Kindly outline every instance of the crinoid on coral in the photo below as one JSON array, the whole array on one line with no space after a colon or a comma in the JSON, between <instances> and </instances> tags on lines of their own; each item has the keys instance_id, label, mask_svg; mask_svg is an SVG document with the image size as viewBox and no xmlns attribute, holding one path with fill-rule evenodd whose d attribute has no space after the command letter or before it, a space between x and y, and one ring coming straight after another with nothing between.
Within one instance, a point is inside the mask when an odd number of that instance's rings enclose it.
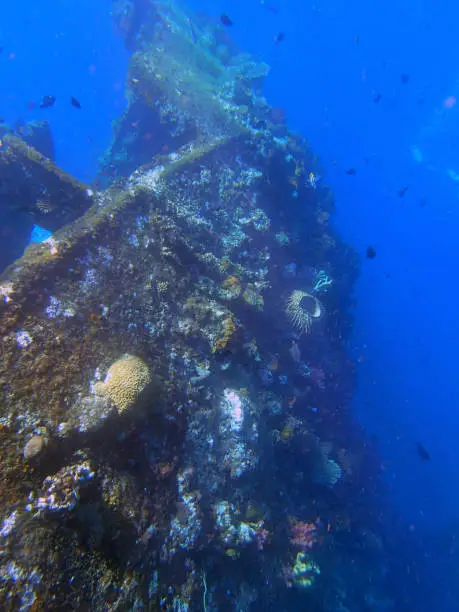
<instances>
[{"instance_id":1,"label":"crinoid on coral","mask_svg":"<svg viewBox=\"0 0 459 612\"><path fill-rule=\"evenodd\" d=\"M95 392L99 395L105 395L114 403L120 413L125 411L135 404L140 395L151 382L152 378L150 370L147 364L140 358L129 354L125 354L111 365L108 371L104 382L98 382L95 386Z\"/></svg>"},{"instance_id":2,"label":"crinoid on coral","mask_svg":"<svg viewBox=\"0 0 459 612\"><path fill-rule=\"evenodd\" d=\"M310 333L312 325L323 317L324 312L324 308L321 302L313 295L303 290L294 290L289 296L286 303L285 311L288 318L292 325L298 329L302 333Z\"/></svg>"}]
</instances>

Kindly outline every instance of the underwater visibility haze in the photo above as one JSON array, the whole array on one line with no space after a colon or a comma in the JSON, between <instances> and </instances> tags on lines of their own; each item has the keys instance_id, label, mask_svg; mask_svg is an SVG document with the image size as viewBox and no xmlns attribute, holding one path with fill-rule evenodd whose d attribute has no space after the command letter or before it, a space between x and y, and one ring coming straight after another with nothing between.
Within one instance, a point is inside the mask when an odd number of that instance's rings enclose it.
<instances>
[{"instance_id":1,"label":"underwater visibility haze","mask_svg":"<svg viewBox=\"0 0 459 612\"><path fill-rule=\"evenodd\" d=\"M459 506L456 484L459 463L457 277L459 258L459 107L459 12L454 2L350 2L274 0L98 0L24 0L3 7L0 28L0 332L0 609L5 610L91 610L385 612L458 612Z\"/></svg>"}]
</instances>

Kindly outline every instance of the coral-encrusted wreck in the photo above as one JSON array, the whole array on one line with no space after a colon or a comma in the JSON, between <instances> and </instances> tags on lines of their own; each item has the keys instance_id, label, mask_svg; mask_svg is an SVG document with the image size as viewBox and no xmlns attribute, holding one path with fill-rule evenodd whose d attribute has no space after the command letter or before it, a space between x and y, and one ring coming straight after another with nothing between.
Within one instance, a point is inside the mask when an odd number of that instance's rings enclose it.
<instances>
[{"instance_id":1,"label":"coral-encrusted wreck","mask_svg":"<svg viewBox=\"0 0 459 612\"><path fill-rule=\"evenodd\" d=\"M1 276L0 559L0 607L4 610L278 610L301 607L313 610L375 610L372 602L383 599L384 564L380 562L383 546L371 508L370 466L347 409L353 386L352 367L342 343L351 323L345 313L356 272L356 258L328 225L333 199L327 187L313 189L306 180L317 164L306 143L289 132L258 91L268 67L236 50L219 27L199 24L175 5L154 2L139 37L128 75L129 107L119 121L99 178L101 190L91 195L90 209L42 243L33 246ZM307 525L308 544L302 544L298 525Z\"/></svg>"}]
</instances>

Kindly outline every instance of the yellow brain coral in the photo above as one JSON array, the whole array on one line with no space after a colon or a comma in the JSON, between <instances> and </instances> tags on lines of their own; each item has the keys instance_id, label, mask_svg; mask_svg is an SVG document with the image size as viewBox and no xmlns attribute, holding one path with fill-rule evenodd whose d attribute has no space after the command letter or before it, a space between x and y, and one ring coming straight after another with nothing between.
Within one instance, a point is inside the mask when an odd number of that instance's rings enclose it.
<instances>
[{"instance_id":1,"label":"yellow brain coral","mask_svg":"<svg viewBox=\"0 0 459 612\"><path fill-rule=\"evenodd\" d=\"M132 407L136 402L139 396L152 379L150 370L147 364L140 358L132 355L126 354L112 364L108 371L104 382L98 382L95 386L95 390L97 394L107 396L116 406L120 413Z\"/></svg>"}]
</instances>

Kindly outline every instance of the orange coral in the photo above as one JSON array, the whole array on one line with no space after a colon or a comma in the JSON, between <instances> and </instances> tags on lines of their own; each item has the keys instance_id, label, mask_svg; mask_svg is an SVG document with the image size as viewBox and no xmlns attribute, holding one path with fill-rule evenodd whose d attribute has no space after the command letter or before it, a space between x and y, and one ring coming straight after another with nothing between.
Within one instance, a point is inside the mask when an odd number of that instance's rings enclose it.
<instances>
[{"instance_id":1,"label":"orange coral","mask_svg":"<svg viewBox=\"0 0 459 612\"><path fill-rule=\"evenodd\" d=\"M234 275L230 275L224 280L222 284L222 288L225 294L228 299L233 299L238 297L241 293L241 283L239 279Z\"/></svg>"},{"instance_id":2,"label":"orange coral","mask_svg":"<svg viewBox=\"0 0 459 612\"><path fill-rule=\"evenodd\" d=\"M223 328L222 333L218 339L216 340L213 352L219 351L225 349L231 339L237 328L233 320L232 315L230 315L223 321Z\"/></svg>"}]
</instances>

